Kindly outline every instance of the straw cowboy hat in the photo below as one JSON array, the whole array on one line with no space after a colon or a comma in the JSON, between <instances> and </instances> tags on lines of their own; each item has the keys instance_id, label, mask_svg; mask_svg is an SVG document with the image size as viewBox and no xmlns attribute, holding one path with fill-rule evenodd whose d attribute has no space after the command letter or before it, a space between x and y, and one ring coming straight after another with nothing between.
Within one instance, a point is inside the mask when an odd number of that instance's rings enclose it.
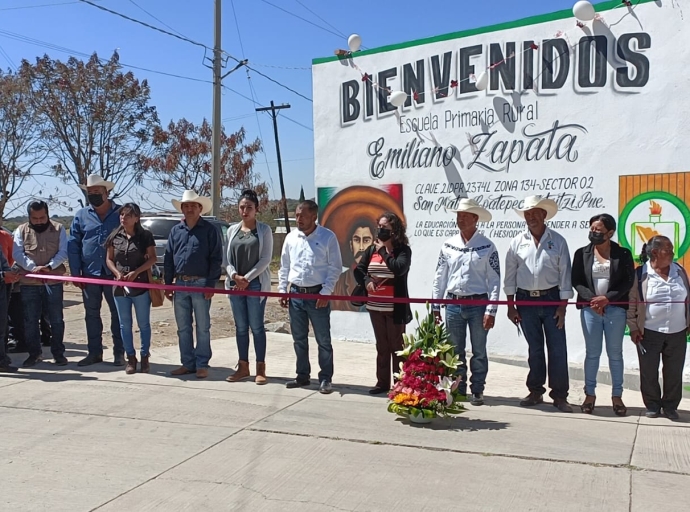
<instances>
[{"instance_id":1,"label":"straw cowboy hat","mask_svg":"<svg viewBox=\"0 0 690 512\"><path fill-rule=\"evenodd\" d=\"M115 186L114 182L107 181L103 179L100 175L96 174L92 174L87 177L87 181L86 185L78 185L83 190L87 190L87 188L100 186L105 187L107 191L112 190Z\"/></svg>"},{"instance_id":2,"label":"straw cowboy hat","mask_svg":"<svg viewBox=\"0 0 690 512\"><path fill-rule=\"evenodd\" d=\"M523 206L521 209L515 209L515 212L519 215L524 218L524 212L529 210L538 208L546 211L546 221L554 217L558 211L558 206L555 201L538 195L526 197Z\"/></svg>"},{"instance_id":3,"label":"straw cowboy hat","mask_svg":"<svg viewBox=\"0 0 690 512\"><path fill-rule=\"evenodd\" d=\"M458 201L457 209L451 210L456 213L465 212L473 214L478 216L478 222L489 222L492 220L492 216L490 212L486 209L480 206L474 199L468 198L463 198Z\"/></svg>"},{"instance_id":4,"label":"straw cowboy hat","mask_svg":"<svg viewBox=\"0 0 690 512\"><path fill-rule=\"evenodd\" d=\"M201 205L202 209L202 215L209 213L212 209L213 205L211 197L199 196L195 191L191 190L185 190L181 199L181 200L172 199L172 203L176 210L182 213L182 204L187 203L196 203Z\"/></svg>"}]
</instances>

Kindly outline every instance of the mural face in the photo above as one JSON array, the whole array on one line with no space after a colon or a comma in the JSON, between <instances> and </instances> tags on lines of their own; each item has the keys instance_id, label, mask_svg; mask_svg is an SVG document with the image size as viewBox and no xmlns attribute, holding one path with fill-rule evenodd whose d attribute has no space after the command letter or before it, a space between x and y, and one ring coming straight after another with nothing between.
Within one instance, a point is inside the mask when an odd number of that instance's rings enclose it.
<instances>
[{"instance_id":1,"label":"mural face","mask_svg":"<svg viewBox=\"0 0 690 512\"><path fill-rule=\"evenodd\" d=\"M334 295L351 295L356 285L353 272L365 251L375 242L378 221L384 212L391 211L404 220L402 201L402 185L387 185L379 188L360 186L347 187L340 190L333 188L318 188L318 194L320 213L320 224L334 232L340 245L344 268L334 290ZM367 311L362 307L357 307L346 301L331 301L331 308L338 311Z\"/></svg>"}]
</instances>

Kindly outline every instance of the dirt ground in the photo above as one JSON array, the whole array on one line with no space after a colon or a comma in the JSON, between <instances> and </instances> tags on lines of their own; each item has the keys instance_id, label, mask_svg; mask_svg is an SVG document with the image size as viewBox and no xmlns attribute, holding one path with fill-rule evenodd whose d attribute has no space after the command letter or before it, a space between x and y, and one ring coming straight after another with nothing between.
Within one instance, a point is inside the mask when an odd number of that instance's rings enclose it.
<instances>
[{"instance_id":1,"label":"dirt ground","mask_svg":"<svg viewBox=\"0 0 690 512\"><path fill-rule=\"evenodd\" d=\"M80 344L86 345L86 334L82 302L81 291L72 285L65 285L64 293L65 342ZM152 348L173 345L177 345L177 330L171 301L166 300L163 306L151 309ZM234 323L227 295L215 295L212 302L211 313L211 338L215 339L234 336ZM275 298L268 298L265 315L265 323L282 322L288 322L287 310L280 307L279 300ZM102 309L102 315L104 319L104 344L110 348L112 342L109 334L108 309L104 302Z\"/></svg>"}]
</instances>

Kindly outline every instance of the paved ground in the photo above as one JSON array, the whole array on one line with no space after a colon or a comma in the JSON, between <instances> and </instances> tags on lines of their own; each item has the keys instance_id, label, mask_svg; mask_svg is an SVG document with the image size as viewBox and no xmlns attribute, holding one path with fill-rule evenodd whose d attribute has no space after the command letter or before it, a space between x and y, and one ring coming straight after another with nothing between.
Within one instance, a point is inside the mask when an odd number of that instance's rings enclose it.
<instances>
[{"instance_id":1,"label":"paved ground","mask_svg":"<svg viewBox=\"0 0 690 512\"><path fill-rule=\"evenodd\" d=\"M106 363L79 372L74 364L58 372L48 363L12 376L0 376L0 418L3 423L0 510L134 510L341 511L446 510L599 510L612 511L687 510L690 474L690 400L683 401L680 421L641 419L642 405L637 391L624 395L631 413L626 419L613 416L607 398L611 388L600 387L600 405L593 416L561 414L549 404L531 410L518 407L524 393L525 368L492 363L485 407L468 407L468 413L450 421L439 419L427 426L415 426L386 412L386 399L365 393L374 382L374 346L335 342L335 393L324 397L312 389L286 390L283 383L294 374L294 356L289 335L270 334L267 362L271 382L262 388L251 382L229 384L224 381L237 356L232 339L214 340L214 367L207 381L166 376L179 363L176 346L155 349L152 374L130 376ZM581 382L572 382L572 402L582 400ZM71 347L67 355L73 363L83 354L81 347Z\"/></svg>"}]
</instances>

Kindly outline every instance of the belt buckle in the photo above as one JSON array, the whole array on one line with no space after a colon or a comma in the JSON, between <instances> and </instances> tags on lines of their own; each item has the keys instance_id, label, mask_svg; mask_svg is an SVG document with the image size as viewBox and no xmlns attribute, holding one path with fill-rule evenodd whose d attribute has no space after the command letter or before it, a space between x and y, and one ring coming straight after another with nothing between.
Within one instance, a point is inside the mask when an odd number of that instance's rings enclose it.
<instances>
[{"instance_id":1,"label":"belt buckle","mask_svg":"<svg viewBox=\"0 0 690 512\"><path fill-rule=\"evenodd\" d=\"M539 297L541 296L541 292L537 290L538 291L529 291L530 297Z\"/></svg>"}]
</instances>

